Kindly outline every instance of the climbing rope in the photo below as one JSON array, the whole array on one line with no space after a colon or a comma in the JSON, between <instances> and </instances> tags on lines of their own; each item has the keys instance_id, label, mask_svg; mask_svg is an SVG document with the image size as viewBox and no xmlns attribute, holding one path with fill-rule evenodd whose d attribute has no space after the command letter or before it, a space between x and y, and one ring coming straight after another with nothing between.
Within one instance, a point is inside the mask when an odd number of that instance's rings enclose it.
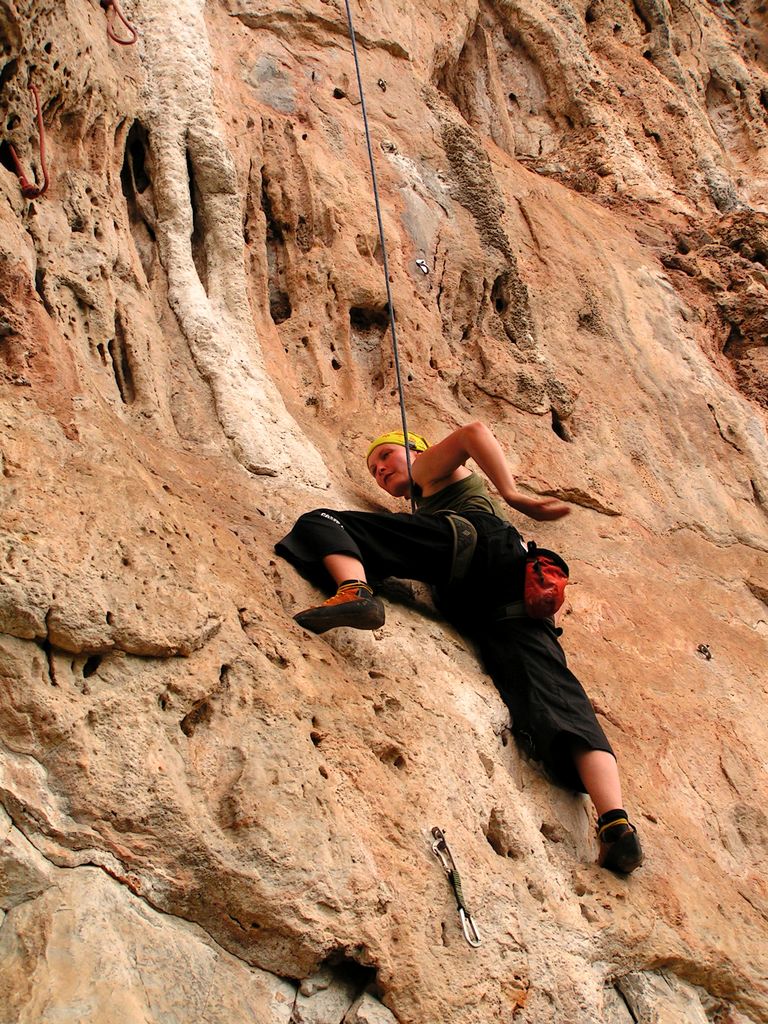
<instances>
[{"instance_id":1,"label":"climbing rope","mask_svg":"<svg viewBox=\"0 0 768 1024\"><path fill-rule=\"evenodd\" d=\"M390 280L386 245L382 218L379 192L375 167L368 119L352 14L349 0L345 1L351 44L354 59L368 154L383 261L383 268L388 304L389 319L393 350L394 364L400 407L402 428L404 437L408 437L406 409L400 368L399 353ZM405 449L407 468L410 484L411 504L412 512L416 511L411 464L410 447L406 444ZM386 89L386 83L378 79L379 88Z\"/></svg>"},{"instance_id":2,"label":"climbing rope","mask_svg":"<svg viewBox=\"0 0 768 1024\"><path fill-rule=\"evenodd\" d=\"M480 934L464 901L460 876L452 855L446 841L445 836L440 828L434 827L431 832L435 840L432 845L432 851L440 862L453 888L463 933L468 944L476 949L481 943Z\"/></svg>"},{"instance_id":3,"label":"climbing rope","mask_svg":"<svg viewBox=\"0 0 768 1024\"><path fill-rule=\"evenodd\" d=\"M40 156L40 165L43 177L43 185L39 186L29 181L24 172L14 146L9 143L9 150L14 163L17 175L19 179L22 195L27 199L35 199L45 194L49 185L49 180L46 163L46 157L45 136L40 97L36 86L30 82L28 87L35 97Z\"/></svg>"},{"instance_id":4,"label":"climbing rope","mask_svg":"<svg viewBox=\"0 0 768 1024\"><path fill-rule=\"evenodd\" d=\"M110 39L116 43L124 46L133 45L138 40L138 32L126 18L117 0L100 0L100 6L104 9L107 20L107 33ZM116 17L132 36L128 39L122 39L115 34L112 27ZM110 9L114 11L114 17L110 23Z\"/></svg>"}]
</instances>

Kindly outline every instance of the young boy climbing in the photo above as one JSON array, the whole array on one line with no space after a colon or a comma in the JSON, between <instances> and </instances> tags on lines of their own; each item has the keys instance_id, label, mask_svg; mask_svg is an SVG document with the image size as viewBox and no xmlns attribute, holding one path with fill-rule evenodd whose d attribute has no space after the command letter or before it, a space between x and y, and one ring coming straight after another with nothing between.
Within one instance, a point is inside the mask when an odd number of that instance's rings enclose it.
<instances>
[{"instance_id":1,"label":"young boy climbing","mask_svg":"<svg viewBox=\"0 0 768 1024\"><path fill-rule=\"evenodd\" d=\"M522 538L490 498L483 479L465 466L470 458L491 481L507 505L537 521L556 520L570 513L569 507L556 499L529 497L519 493L499 443L487 427L478 421L455 431L433 446L414 433L407 434L412 463L410 478L403 433L395 431L376 438L367 449L367 465L377 484L391 496L415 500L416 513L372 513L319 509L301 516L289 534L276 545L276 551L310 578L336 583L336 593L322 604L296 614L295 621L316 634L342 625L371 630L384 624L385 609L369 582L392 577L418 580L433 585L439 606L455 625L475 641L487 669L511 713L513 735L526 752L543 763L558 785L590 794L598 816L599 865L627 875L644 860L639 838L625 811L615 757L584 690L567 665L552 619L532 619L521 609L527 548Z\"/></svg>"}]
</instances>

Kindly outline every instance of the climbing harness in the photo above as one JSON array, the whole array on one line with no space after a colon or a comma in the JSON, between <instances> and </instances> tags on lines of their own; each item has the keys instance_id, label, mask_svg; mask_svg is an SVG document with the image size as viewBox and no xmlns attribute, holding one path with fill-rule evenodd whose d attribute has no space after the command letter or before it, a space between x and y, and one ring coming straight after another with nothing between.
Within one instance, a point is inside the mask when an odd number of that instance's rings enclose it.
<instances>
[{"instance_id":1,"label":"climbing harness","mask_svg":"<svg viewBox=\"0 0 768 1024\"><path fill-rule=\"evenodd\" d=\"M399 357L393 302L390 285L390 277L378 186L373 155L367 112L350 1L345 1L350 38L355 66L367 147L383 261L383 268L387 297L390 328L392 339L394 366L400 405L402 427L404 436L408 436L407 420ZM416 511L410 452L408 446L405 446L406 462L410 485L411 505L412 513ZM378 82L380 89L383 78Z\"/></svg>"},{"instance_id":2,"label":"climbing harness","mask_svg":"<svg viewBox=\"0 0 768 1024\"><path fill-rule=\"evenodd\" d=\"M435 826L431 831L435 841L432 845L432 851L440 862L453 888L463 933L466 940L469 945L476 948L481 944L481 936L464 901L460 876L442 830Z\"/></svg>"},{"instance_id":3,"label":"climbing harness","mask_svg":"<svg viewBox=\"0 0 768 1024\"><path fill-rule=\"evenodd\" d=\"M24 172L14 146L9 143L9 150L14 163L17 175L19 179L22 195L27 199L33 199L41 197L48 190L49 180L46 163L45 136L40 97L36 86L30 82L28 87L35 97L40 156L40 165L43 177L43 184L39 186L29 181Z\"/></svg>"},{"instance_id":4,"label":"climbing harness","mask_svg":"<svg viewBox=\"0 0 768 1024\"><path fill-rule=\"evenodd\" d=\"M138 40L138 32L125 16L117 0L100 0L100 5L105 12L107 20L107 33L110 39L116 43L124 46L133 45ZM131 38L127 39L123 39L117 36L112 29L116 18L119 20L130 34ZM114 17L110 22L110 9L114 10Z\"/></svg>"},{"instance_id":5,"label":"climbing harness","mask_svg":"<svg viewBox=\"0 0 768 1024\"><path fill-rule=\"evenodd\" d=\"M476 527L467 519L450 510L437 510L436 515L444 516L451 527L452 533L452 552L450 573L448 582L449 586L462 581L468 573L476 550L478 537Z\"/></svg>"}]
</instances>

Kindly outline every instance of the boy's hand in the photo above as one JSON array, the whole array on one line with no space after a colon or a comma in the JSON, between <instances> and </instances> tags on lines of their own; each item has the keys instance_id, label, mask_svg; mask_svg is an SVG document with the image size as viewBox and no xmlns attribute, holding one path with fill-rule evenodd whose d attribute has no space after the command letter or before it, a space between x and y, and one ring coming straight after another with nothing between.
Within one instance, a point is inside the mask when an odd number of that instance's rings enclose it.
<instances>
[{"instance_id":1,"label":"boy's hand","mask_svg":"<svg viewBox=\"0 0 768 1024\"><path fill-rule=\"evenodd\" d=\"M533 498L515 493L506 498L507 503L512 507L533 519L539 521L553 521L561 518L569 514L571 510L570 506L554 498Z\"/></svg>"},{"instance_id":2,"label":"boy's hand","mask_svg":"<svg viewBox=\"0 0 768 1024\"><path fill-rule=\"evenodd\" d=\"M528 516L538 521L553 521L562 518L571 512L570 507L564 503L554 498L547 498L538 500L534 503L532 508L527 512Z\"/></svg>"}]
</instances>

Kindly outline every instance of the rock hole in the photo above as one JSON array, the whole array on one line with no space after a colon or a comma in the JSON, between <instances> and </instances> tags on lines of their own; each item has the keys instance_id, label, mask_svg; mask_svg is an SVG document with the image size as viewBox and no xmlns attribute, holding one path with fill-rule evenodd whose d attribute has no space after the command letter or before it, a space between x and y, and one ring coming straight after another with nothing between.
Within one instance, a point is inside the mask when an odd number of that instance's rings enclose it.
<instances>
[{"instance_id":1,"label":"rock hole","mask_svg":"<svg viewBox=\"0 0 768 1024\"><path fill-rule=\"evenodd\" d=\"M312 742L315 747L319 747L322 741L322 737L321 734L313 730L310 734L310 738Z\"/></svg>"},{"instance_id":2,"label":"rock hole","mask_svg":"<svg viewBox=\"0 0 768 1024\"><path fill-rule=\"evenodd\" d=\"M355 306L349 309L350 324L356 331L365 332L375 329L385 331L389 324L389 304L378 307Z\"/></svg>"},{"instance_id":3,"label":"rock hole","mask_svg":"<svg viewBox=\"0 0 768 1024\"><path fill-rule=\"evenodd\" d=\"M491 289L491 302L496 313L503 318L505 314L510 307L511 300L510 283L509 274L506 271L497 277ZM509 340L515 340L508 331Z\"/></svg>"},{"instance_id":4,"label":"rock hole","mask_svg":"<svg viewBox=\"0 0 768 1024\"><path fill-rule=\"evenodd\" d=\"M138 121L134 121L128 133L123 168L123 174L129 174L133 186L136 192L141 195L152 185L146 166L146 156L148 145L148 134L143 125Z\"/></svg>"},{"instance_id":5,"label":"rock hole","mask_svg":"<svg viewBox=\"0 0 768 1024\"><path fill-rule=\"evenodd\" d=\"M737 325L732 324L729 333L728 337L723 347L723 354L731 358L738 357L738 347L744 340L743 334Z\"/></svg>"},{"instance_id":6,"label":"rock hole","mask_svg":"<svg viewBox=\"0 0 768 1024\"><path fill-rule=\"evenodd\" d=\"M614 34L618 34L621 30L622 26L620 24L616 23L613 26L613 32Z\"/></svg>"},{"instance_id":7,"label":"rock hole","mask_svg":"<svg viewBox=\"0 0 768 1024\"><path fill-rule=\"evenodd\" d=\"M597 15L594 6L590 5L586 10L585 15L585 21L589 24L593 23L597 20Z\"/></svg>"},{"instance_id":8,"label":"rock hole","mask_svg":"<svg viewBox=\"0 0 768 1024\"><path fill-rule=\"evenodd\" d=\"M565 423L553 408L551 411L551 422L553 432L562 440L566 442L571 442L573 438L570 431Z\"/></svg>"},{"instance_id":9,"label":"rock hole","mask_svg":"<svg viewBox=\"0 0 768 1024\"><path fill-rule=\"evenodd\" d=\"M46 54L50 54L52 50L52 42L48 41L43 48Z\"/></svg>"},{"instance_id":10,"label":"rock hole","mask_svg":"<svg viewBox=\"0 0 768 1024\"><path fill-rule=\"evenodd\" d=\"M261 171L262 179L261 204L266 222L266 238L268 273L268 285L270 314L276 326L292 317L292 306L286 283L284 251L284 233L281 225L276 217L269 191L270 182L264 166Z\"/></svg>"},{"instance_id":11,"label":"rock hole","mask_svg":"<svg viewBox=\"0 0 768 1024\"><path fill-rule=\"evenodd\" d=\"M204 219L201 213L202 199L200 190L197 184L191 153L187 151L186 161L188 177L190 202L193 216L193 228L190 240L193 260L201 283L207 295L208 293L208 265L207 248L205 244L205 228Z\"/></svg>"},{"instance_id":12,"label":"rock hole","mask_svg":"<svg viewBox=\"0 0 768 1024\"><path fill-rule=\"evenodd\" d=\"M45 290L46 270L38 267L35 273L35 289L49 315L52 317L54 316L54 311L46 295Z\"/></svg>"},{"instance_id":13,"label":"rock hole","mask_svg":"<svg viewBox=\"0 0 768 1024\"><path fill-rule=\"evenodd\" d=\"M6 63L0 71L0 94L1 94L6 84L16 73L18 69L18 62L17 58L13 58ZM20 122L17 116L15 119L16 123ZM8 128L12 127L9 123Z\"/></svg>"},{"instance_id":14,"label":"rock hole","mask_svg":"<svg viewBox=\"0 0 768 1024\"><path fill-rule=\"evenodd\" d=\"M10 144L4 139L0 144L0 165L13 174L16 175L16 171L10 150ZM13 130L10 121L7 126L8 130Z\"/></svg>"},{"instance_id":15,"label":"rock hole","mask_svg":"<svg viewBox=\"0 0 768 1024\"><path fill-rule=\"evenodd\" d=\"M549 841L555 844L561 843L564 839L564 835L562 827L555 823L547 822L543 822L540 828L541 834Z\"/></svg>"},{"instance_id":16,"label":"rock hole","mask_svg":"<svg viewBox=\"0 0 768 1024\"><path fill-rule=\"evenodd\" d=\"M491 813L485 834L488 842L496 854L504 858L515 859L520 856L522 851L512 837L509 827L504 820L503 816L498 809L494 808Z\"/></svg>"},{"instance_id":17,"label":"rock hole","mask_svg":"<svg viewBox=\"0 0 768 1024\"><path fill-rule=\"evenodd\" d=\"M346 92L337 86L333 91L333 98L337 99L341 99L346 98Z\"/></svg>"},{"instance_id":18,"label":"rock hole","mask_svg":"<svg viewBox=\"0 0 768 1024\"><path fill-rule=\"evenodd\" d=\"M102 657L99 655L93 655L88 657L83 667L82 673L83 677L87 678L95 674L99 667L102 661Z\"/></svg>"},{"instance_id":19,"label":"rock hole","mask_svg":"<svg viewBox=\"0 0 768 1024\"><path fill-rule=\"evenodd\" d=\"M125 144L123 163L121 170L121 189L125 198L132 237L146 278L150 281L155 255L154 208L151 190L151 182L147 168L147 160L148 134L140 122L135 121L128 132ZM94 234L99 238L102 230L94 227ZM114 221L116 230L118 225Z\"/></svg>"},{"instance_id":20,"label":"rock hole","mask_svg":"<svg viewBox=\"0 0 768 1024\"><path fill-rule=\"evenodd\" d=\"M331 361L331 365L333 369L337 371L341 369L342 365L338 358L334 357Z\"/></svg>"},{"instance_id":21,"label":"rock hole","mask_svg":"<svg viewBox=\"0 0 768 1024\"><path fill-rule=\"evenodd\" d=\"M761 104L767 112L768 110L768 86L761 89L759 96Z\"/></svg>"},{"instance_id":22,"label":"rock hole","mask_svg":"<svg viewBox=\"0 0 768 1024\"><path fill-rule=\"evenodd\" d=\"M188 713L182 719L180 723L180 730L188 737L192 737L200 724L205 724L209 722L212 716L212 708L209 699L206 697L196 702Z\"/></svg>"},{"instance_id":23,"label":"rock hole","mask_svg":"<svg viewBox=\"0 0 768 1024\"><path fill-rule=\"evenodd\" d=\"M105 620L107 624L112 625L114 622L114 617L112 611L107 611L105 615Z\"/></svg>"},{"instance_id":24,"label":"rock hole","mask_svg":"<svg viewBox=\"0 0 768 1024\"><path fill-rule=\"evenodd\" d=\"M406 760L399 748L395 746L390 746L382 750L378 755L381 762L402 771L406 766Z\"/></svg>"},{"instance_id":25,"label":"rock hole","mask_svg":"<svg viewBox=\"0 0 768 1024\"><path fill-rule=\"evenodd\" d=\"M163 693L158 696L157 701L159 706L162 710L166 710L169 702L167 694Z\"/></svg>"},{"instance_id":26,"label":"rock hole","mask_svg":"<svg viewBox=\"0 0 768 1024\"><path fill-rule=\"evenodd\" d=\"M653 62L653 53L650 49L644 51L642 55L644 59L648 60L649 62Z\"/></svg>"},{"instance_id":27,"label":"rock hole","mask_svg":"<svg viewBox=\"0 0 768 1024\"><path fill-rule=\"evenodd\" d=\"M329 777L329 773L325 766L321 765L319 768L319 773L326 781Z\"/></svg>"},{"instance_id":28,"label":"rock hole","mask_svg":"<svg viewBox=\"0 0 768 1024\"><path fill-rule=\"evenodd\" d=\"M113 373L121 400L125 405L132 405L135 399L134 379L130 364L128 348L122 319L118 311L116 311L114 324L115 330L115 337L110 340L107 347L112 364Z\"/></svg>"}]
</instances>

